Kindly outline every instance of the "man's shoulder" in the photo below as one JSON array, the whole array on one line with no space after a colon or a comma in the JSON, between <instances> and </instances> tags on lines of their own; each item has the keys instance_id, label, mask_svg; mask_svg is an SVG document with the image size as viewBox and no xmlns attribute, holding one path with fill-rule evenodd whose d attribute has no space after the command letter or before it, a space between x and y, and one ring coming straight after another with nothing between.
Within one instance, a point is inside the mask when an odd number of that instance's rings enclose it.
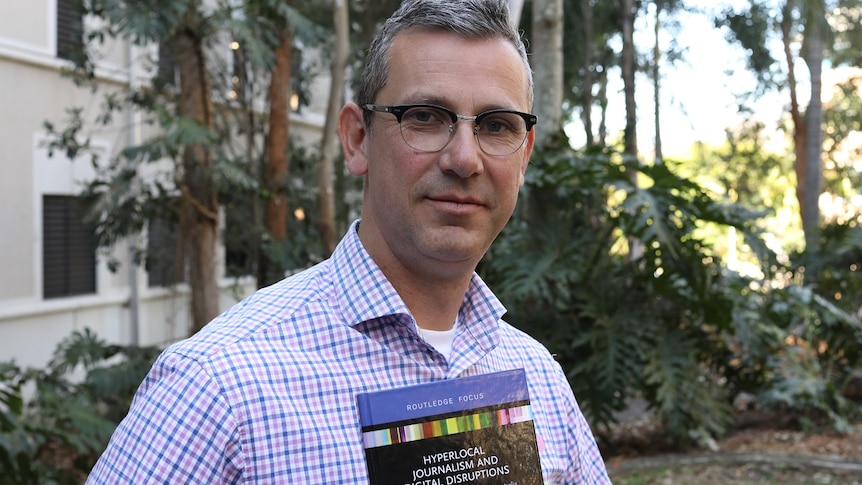
<instances>
[{"instance_id":1,"label":"man's shoulder","mask_svg":"<svg viewBox=\"0 0 862 485\"><path fill-rule=\"evenodd\" d=\"M227 351L257 338L282 324L301 324L304 320L302 316L309 306L322 301L329 301L332 288L331 282L327 276L329 269L325 261L296 273L270 286L259 289L218 316L195 335L170 346L167 351L196 360L210 360Z\"/></svg>"},{"instance_id":2,"label":"man's shoulder","mask_svg":"<svg viewBox=\"0 0 862 485\"><path fill-rule=\"evenodd\" d=\"M545 345L540 342L535 338L526 332L503 320L499 320L499 325L500 333L502 341L502 345L507 345L538 356L551 358L552 357Z\"/></svg>"}]
</instances>

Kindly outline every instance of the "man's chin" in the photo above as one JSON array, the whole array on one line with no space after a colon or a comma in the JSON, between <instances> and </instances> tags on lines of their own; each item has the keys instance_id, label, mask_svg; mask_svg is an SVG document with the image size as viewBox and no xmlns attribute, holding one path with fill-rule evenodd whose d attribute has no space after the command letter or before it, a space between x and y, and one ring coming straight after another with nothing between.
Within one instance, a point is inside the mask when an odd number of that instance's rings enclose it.
<instances>
[{"instance_id":1,"label":"man's chin","mask_svg":"<svg viewBox=\"0 0 862 485\"><path fill-rule=\"evenodd\" d=\"M425 253L433 256L442 263L456 263L475 264L484 255L489 245L485 231L473 230L460 226L444 226L428 230L424 239Z\"/></svg>"}]
</instances>

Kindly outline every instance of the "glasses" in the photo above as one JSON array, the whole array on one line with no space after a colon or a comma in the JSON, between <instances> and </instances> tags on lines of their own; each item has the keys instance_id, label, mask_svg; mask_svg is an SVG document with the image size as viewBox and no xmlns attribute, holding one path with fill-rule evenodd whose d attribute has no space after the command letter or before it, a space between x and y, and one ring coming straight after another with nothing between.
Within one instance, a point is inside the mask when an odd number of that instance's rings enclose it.
<instances>
[{"instance_id":1,"label":"glasses","mask_svg":"<svg viewBox=\"0 0 862 485\"><path fill-rule=\"evenodd\" d=\"M444 107L424 104L396 105L391 106L385 105L367 104L362 107L367 111L391 113L395 116L399 124L402 137L406 144L417 151L431 153L443 150L454 136L456 122L461 121L474 121L473 133L481 150L491 156L509 156L523 146L528 133L537 122L536 115L510 110L500 109L487 111L474 116L460 115Z\"/></svg>"}]
</instances>

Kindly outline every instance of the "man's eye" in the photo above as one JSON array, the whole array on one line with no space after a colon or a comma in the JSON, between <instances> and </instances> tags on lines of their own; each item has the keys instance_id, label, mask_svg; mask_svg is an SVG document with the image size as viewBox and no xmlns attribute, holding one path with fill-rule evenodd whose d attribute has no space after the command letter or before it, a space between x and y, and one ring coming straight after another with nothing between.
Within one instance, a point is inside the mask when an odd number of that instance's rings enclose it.
<instances>
[{"instance_id":1,"label":"man's eye","mask_svg":"<svg viewBox=\"0 0 862 485\"><path fill-rule=\"evenodd\" d=\"M416 108L408 110L405 114L403 121L421 124L440 123L442 119L442 115L435 110L423 108Z\"/></svg>"},{"instance_id":2,"label":"man's eye","mask_svg":"<svg viewBox=\"0 0 862 485\"><path fill-rule=\"evenodd\" d=\"M504 118L500 117L494 117L482 121L481 130L490 133L500 133L509 132L513 131L513 127L512 123Z\"/></svg>"}]
</instances>

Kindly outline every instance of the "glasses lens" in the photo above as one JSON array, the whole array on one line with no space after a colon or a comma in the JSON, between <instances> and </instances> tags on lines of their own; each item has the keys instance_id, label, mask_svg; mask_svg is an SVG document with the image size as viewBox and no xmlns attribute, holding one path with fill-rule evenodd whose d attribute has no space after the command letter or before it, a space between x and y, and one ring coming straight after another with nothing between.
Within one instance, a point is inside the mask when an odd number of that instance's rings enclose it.
<instances>
[{"instance_id":1,"label":"glasses lens","mask_svg":"<svg viewBox=\"0 0 862 485\"><path fill-rule=\"evenodd\" d=\"M479 145L488 155L503 156L512 154L522 146L526 138L527 132L526 122L521 115L510 112L489 112L482 115L478 121L476 134Z\"/></svg>"},{"instance_id":2,"label":"glasses lens","mask_svg":"<svg viewBox=\"0 0 862 485\"><path fill-rule=\"evenodd\" d=\"M402 115L400 126L402 136L407 145L416 150L426 152L435 152L443 149L449 141L450 135L450 125L452 125L452 116L445 111L431 107L421 106L407 109Z\"/></svg>"}]
</instances>

